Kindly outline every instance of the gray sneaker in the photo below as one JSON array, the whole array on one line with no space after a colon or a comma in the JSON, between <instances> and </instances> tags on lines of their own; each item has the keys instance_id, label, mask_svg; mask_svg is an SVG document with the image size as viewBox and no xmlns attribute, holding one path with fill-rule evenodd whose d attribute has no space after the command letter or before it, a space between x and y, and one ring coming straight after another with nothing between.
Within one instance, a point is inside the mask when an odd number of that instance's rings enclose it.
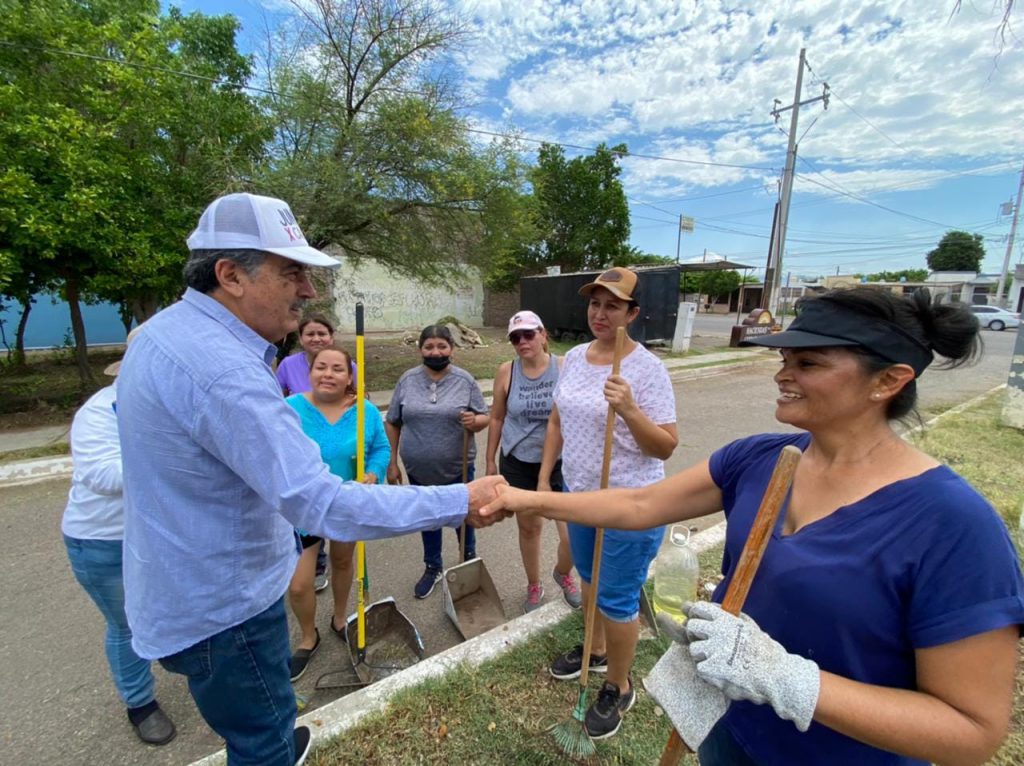
<instances>
[{"instance_id":1,"label":"gray sneaker","mask_svg":"<svg viewBox=\"0 0 1024 766\"><path fill-rule=\"evenodd\" d=\"M578 587L571 574L561 574L555 569L552 574L554 580L561 590L566 603L573 609L579 609L581 605L581 595Z\"/></svg>"},{"instance_id":2,"label":"gray sneaker","mask_svg":"<svg viewBox=\"0 0 1024 766\"><path fill-rule=\"evenodd\" d=\"M326 573L323 573L315 576L315 592L320 592L327 588L329 583L329 579Z\"/></svg>"},{"instance_id":3,"label":"gray sneaker","mask_svg":"<svg viewBox=\"0 0 1024 766\"><path fill-rule=\"evenodd\" d=\"M524 603L524 612L528 613L537 609L541 606L544 595L544 587L539 583L528 584L527 598Z\"/></svg>"}]
</instances>

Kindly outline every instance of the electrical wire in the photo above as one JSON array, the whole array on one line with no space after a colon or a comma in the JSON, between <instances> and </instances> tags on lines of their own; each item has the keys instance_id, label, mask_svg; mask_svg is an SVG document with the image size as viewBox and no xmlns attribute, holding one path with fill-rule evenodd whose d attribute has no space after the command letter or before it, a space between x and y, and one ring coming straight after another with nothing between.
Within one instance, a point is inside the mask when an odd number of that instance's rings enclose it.
<instances>
[{"instance_id":1,"label":"electrical wire","mask_svg":"<svg viewBox=\"0 0 1024 766\"><path fill-rule=\"evenodd\" d=\"M0 46L86 59L179 76L243 90L248 90L273 96L281 96L275 91L248 84L242 85L231 83L220 78L214 78L179 70L127 61L115 58L44 46L35 46L9 41L0 40ZM777 171L777 168L762 166L687 159L626 151L622 156L670 162L688 165L764 171ZM554 145L594 153L599 148L521 135L515 135L516 140L529 143ZM465 126L465 130L471 133L508 139L508 134ZM365 110L365 114L374 115L373 110Z\"/></svg>"}]
</instances>

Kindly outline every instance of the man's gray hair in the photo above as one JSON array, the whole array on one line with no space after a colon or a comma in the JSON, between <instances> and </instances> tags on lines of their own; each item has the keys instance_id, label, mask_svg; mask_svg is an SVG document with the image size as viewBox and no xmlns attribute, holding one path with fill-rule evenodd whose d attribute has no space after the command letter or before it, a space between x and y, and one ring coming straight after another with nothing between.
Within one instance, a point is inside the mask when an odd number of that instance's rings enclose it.
<instances>
[{"instance_id":1,"label":"man's gray hair","mask_svg":"<svg viewBox=\"0 0 1024 766\"><path fill-rule=\"evenodd\" d=\"M184 267L184 275L187 286L201 293L208 294L219 286L215 271L216 262L223 259L231 260L243 269L248 276L254 276L266 259L268 252L252 249L200 249L190 251L190 256Z\"/></svg>"}]
</instances>

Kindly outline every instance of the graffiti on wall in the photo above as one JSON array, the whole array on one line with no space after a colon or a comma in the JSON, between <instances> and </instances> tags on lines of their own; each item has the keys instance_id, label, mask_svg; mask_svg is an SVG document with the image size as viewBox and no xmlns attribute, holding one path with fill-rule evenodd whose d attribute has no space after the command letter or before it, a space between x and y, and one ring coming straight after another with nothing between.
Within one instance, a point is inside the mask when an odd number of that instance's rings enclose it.
<instances>
[{"instance_id":1,"label":"graffiti on wall","mask_svg":"<svg viewBox=\"0 0 1024 766\"><path fill-rule=\"evenodd\" d=\"M483 288L481 279L438 286L422 284L405 277L393 274L379 264L363 262L357 269L342 259L342 266L335 275L334 284L335 312L340 321L339 329L343 332L354 332L354 304L362 300L368 332L416 330L445 316L450 315L471 326L481 326L483 322Z\"/></svg>"}]
</instances>

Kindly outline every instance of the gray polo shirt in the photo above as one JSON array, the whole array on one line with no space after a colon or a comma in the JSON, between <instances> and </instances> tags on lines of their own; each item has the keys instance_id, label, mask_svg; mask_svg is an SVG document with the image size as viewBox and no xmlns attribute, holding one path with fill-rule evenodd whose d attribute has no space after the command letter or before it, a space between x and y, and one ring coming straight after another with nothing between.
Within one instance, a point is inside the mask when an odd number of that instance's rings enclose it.
<instances>
[{"instance_id":1,"label":"gray polo shirt","mask_svg":"<svg viewBox=\"0 0 1024 766\"><path fill-rule=\"evenodd\" d=\"M486 414L488 410L481 391L474 378L466 371L454 365L449 366L445 375L438 381L431 380L424 365L406 371L399 380L392 396L386 417L387 422L400 427L399 453L407 473L418 483L427 485L446 484L461 481L463 436L465 430L460 423L460 413L468 409L478 414ZM476 456L475 442L471 437L468 460L471 466Z\"/></svg>"}]
</instances>

